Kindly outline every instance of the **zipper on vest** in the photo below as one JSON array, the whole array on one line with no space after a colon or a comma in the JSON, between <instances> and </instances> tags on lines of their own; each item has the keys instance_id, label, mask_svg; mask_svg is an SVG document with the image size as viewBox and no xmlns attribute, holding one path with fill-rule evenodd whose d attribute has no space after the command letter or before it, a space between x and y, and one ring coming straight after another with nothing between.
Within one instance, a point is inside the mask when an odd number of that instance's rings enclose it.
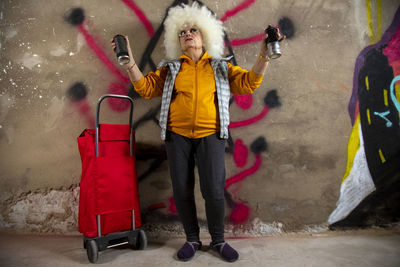
<instances>
[{"instance_id":1,"label":"zipper on vest","mask_svg":"<svg viewBox=\"0 0 400 267\"><path fill-rule=\"evenodd\" d=\"M194 102L193 113L192 130L192 137L196 136L195 135L195 131L197 115L197 111L198 91L198 84L197 65L197 61L195 64L195 90L194 95L195 97Z\"/></svg>"}]
</instances>

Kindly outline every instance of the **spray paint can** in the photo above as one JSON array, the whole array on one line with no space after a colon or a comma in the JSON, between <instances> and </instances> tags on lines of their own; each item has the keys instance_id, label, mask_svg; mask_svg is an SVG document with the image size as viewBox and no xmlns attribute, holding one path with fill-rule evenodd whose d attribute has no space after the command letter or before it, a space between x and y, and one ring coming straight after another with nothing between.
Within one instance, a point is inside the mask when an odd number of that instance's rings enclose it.
<instances>
[{"instance_id":1,"label":"spray paint can","mask_svg":"<svg viewBox=\"0 0 400 267\"><path fill-rule=\"evenodd\" d=\"M122 35L118 34L113 37L113 38L115 45L115 50L118 62L121 65L129 64L130 60L129 54L127 48L127 43L125 37Z\"/></svg>"},{"instance_id":2,"label":"spray paint can","mask_svg":"<svg viewBox=\"0 0 400 267\"><path fill-rule=\"evenodd\" d=\"M269 57L272 59L276 59L280 57L281 56L281 52L278 38L279 38L277 29L269 25L269 26L265 31L268 35L266 42L267 42L268 49L269 53Z\"/></svg>"}]
</instances>

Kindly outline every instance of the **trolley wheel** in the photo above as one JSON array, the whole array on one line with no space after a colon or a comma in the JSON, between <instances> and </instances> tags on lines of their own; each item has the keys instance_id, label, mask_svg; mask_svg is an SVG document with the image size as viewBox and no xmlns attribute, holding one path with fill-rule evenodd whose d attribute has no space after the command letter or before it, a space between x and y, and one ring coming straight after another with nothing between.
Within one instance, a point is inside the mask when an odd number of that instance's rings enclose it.
<instances>
[{"instance_id":1,"label":"trolley wheel","mask_svg":"<svg viewBox=\"0 0 400 267\"><path fill-rule=\"evenodd\" d=\"M144 231L140 229L139 231L139 235L136 242L136 248L139 250L144 250L147 246L147 239L146 235Z\"/></svg>"},{"instance_id":2,"label":"trolley wheel","mask_svg":"<svg viewBox=\"0 0 400 267\"><path fill-rule=\"evenodd\" d=\"M98 248L96 243L95 240L89 240L86 242L86 246L87 254L88 258L91 263L96 263L98 259Z\"/></svg>"}]
</instances>

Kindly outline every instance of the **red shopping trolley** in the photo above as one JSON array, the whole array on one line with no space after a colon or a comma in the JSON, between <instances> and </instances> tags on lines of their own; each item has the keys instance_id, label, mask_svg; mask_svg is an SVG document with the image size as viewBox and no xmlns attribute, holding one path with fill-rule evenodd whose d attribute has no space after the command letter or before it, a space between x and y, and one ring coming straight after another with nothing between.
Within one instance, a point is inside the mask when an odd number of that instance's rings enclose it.
<instances>
[{"instance_id":1,"label":"red shopping trolley","mask_svg":"<svg viewBox=\"0 0 400 267\"><path fill-rule=\"evenodd\" d=\"M98 259L98 252L113 247L126 244L134 245L138 249L144 249L147 245L147 238L145 232L139 228L141 223L138 189L135 161L135 137L132 123L133 101L130 97L119 95L104 95L98 101L96 113L95 129L85 129L78 138L78 145L82 163L82 173L80 187L79 214L78 220L79 230L84 236L84 247L87 251L87 255L90 262L95 263ZM99 124L100 108L102 101L107 98L121 98L130 101L130 110L129 125L109 124Z\"/></svg>"}]
</instances>

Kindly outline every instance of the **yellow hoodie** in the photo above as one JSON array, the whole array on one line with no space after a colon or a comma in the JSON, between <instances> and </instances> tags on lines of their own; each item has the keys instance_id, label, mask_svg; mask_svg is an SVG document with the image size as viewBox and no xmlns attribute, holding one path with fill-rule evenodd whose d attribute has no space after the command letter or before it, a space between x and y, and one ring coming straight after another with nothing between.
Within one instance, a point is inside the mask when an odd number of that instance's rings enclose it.
<instances>
[{"instance_id":1,"label":"yellow hoodie","mask_svg":"<svg viewBox=\"0 0 400 267\"><path fill-rule=\"evenodd\" d=\"M218 103L215 82L214 73L210 63L211 57L206 51L197 63L185 55L180 56L182 62L180 70L175 81L175 85L171 101L167 127L168 130L189 138L201 138L215 133L219 131L219 124ZM228 63L228 70L230 89L233 94L252 94L262 81L263 75L258 75L252 71L248 71ZM149 73L138 81L133 83L135 90L143 97L147 99L158 96L162 96L164 83L167 73L167 67L163 67L153 72Z\"/></svg>"}]
</instances>

